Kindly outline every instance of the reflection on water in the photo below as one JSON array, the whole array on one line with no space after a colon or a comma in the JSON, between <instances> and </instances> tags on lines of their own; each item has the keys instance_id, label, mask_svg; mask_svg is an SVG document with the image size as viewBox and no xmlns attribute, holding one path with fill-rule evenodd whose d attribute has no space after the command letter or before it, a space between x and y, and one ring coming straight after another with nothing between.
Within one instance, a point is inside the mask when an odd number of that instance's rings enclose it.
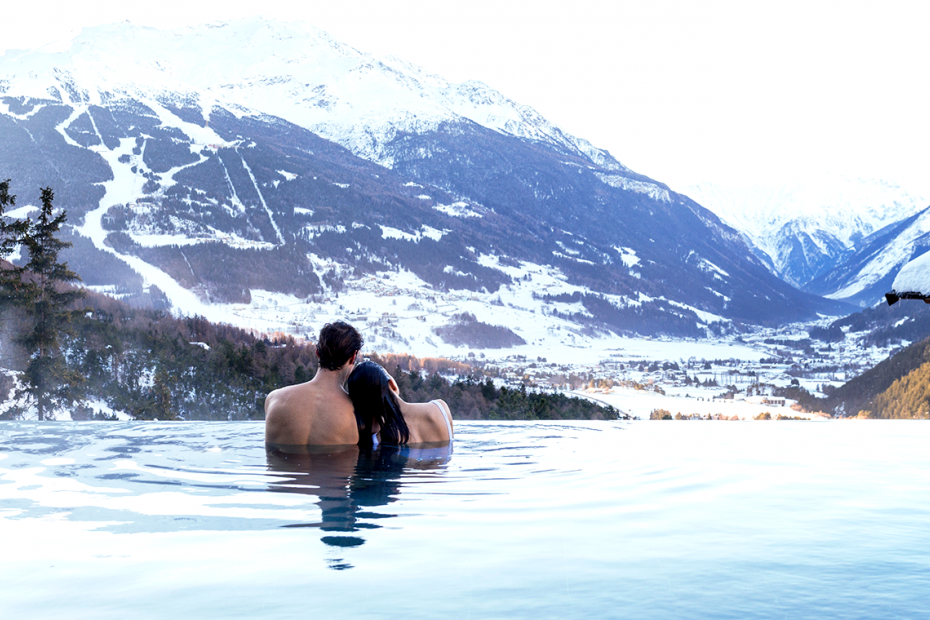
<instances>
[{"instance_id":1,"label":"reflection on water","mask_svg":"<svg viewBox=\"0 0 930 620\"><path fill-rule=\"evenodd\" d=\"M402 484L402 476L414 470L428 471L441 468L449 462L452 452L452 444L432 446L382 446L373 450L360 450L356 445L311 451L291 448L287 451L272 448L266 451L268 470L274 477L268 486L270 491L315 496L321 512L319 521L284 524L287 528L317 527L326 532L346 533L382 527L376 521L396 516L384 511L375 511L370 509L389 505L398 499ZM361 535L335 534L322 537L321 541L332 547L353 547L362 545L365 541ZM333 568L347 568L345 564L333 564Z\"/></svg>"},{"instance_id":2,"label":"reflection on water","mask_svg":"<svg viewBox=\"0 0 930 620\"><path fill-rule=\"evenodd\" d=\"M339 548L363 545L362 530L379 528L378 520L394 516L374 509L397 501L406 476L415 482L418 473L443 468L450 460L452 446L382 447L373 451L361 451L355 446L317 449L283 447L289 451L264 449L258 425L148 424L115 424L93 423L59 424L7 423L0 426L0 518L44 518L53 516L114 533L151 533L184 530L210 531L265 530L272 528L316 528L333 534L322 538L325 544Z\"/></svg>"},{"instance_id":3,"label":"reflection on water","mask_svg":"<svg viewBox=\"0 0 930 620\"><path fill-rule=\"evenodd\" d=\"M457 423L455 457L446 449L383 448L367 454L352 446L322 454L266 452L261 423L0 423L0 617L63 620L186 617L229 619L320 617L365 618L399 615L409 620L438 617L727 619L814 618L821 620L930 617L930 425L924 421L659 423L639 422Z\"/></svg>"}]
</instances>

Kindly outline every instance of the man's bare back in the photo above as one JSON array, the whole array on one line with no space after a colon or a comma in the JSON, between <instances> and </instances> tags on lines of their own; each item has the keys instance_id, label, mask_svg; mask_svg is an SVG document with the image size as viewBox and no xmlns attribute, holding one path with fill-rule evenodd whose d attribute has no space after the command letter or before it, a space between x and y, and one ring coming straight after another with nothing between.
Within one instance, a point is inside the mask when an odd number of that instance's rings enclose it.
<instances>
[{"instance_id":1,"label":"man's bare back","mask_svg":"<svg viewBox=\"0 0 930 620\"><path fill-rule=\"evenodd\" d=\"M316 445L337 445L356 444L358 440L358 431L351 401L343 390L327 389L311 382L286 387L272 392L265 400L266 428L265 439L268 444L297 446Z\"/></svg>"},{"instance_id":2,"label":"man's bare back","mask_svg":"<svg viewBox=\"0 0 930 620\"><path fill-rule=\"evenodd\" d=\"M343 388L346 379L354 367L362 341L357 331L346 324L337 322L322 329L318 349L321 365L315 377L309 382L285 387L271 392L265 400L265 441L268 446L286 450L285 446L336 445L358 444L358 428L351 400ZM341 348L334 351L330 341L335 341Z\"/></svg>"}]
</instances>

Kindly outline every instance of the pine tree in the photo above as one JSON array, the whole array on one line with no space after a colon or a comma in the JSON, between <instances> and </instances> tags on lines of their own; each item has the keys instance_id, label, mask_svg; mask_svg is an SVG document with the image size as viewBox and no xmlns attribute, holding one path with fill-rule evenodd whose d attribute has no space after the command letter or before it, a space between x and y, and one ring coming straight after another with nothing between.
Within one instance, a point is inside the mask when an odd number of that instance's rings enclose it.
<instances>
[{"instance_id":1,"label":"pine tree","mask_svg":"<svg viewBox=\"0 0 930 620\"><path fill-rule=\"evenodd\" d=\"M167 420L178 420L177 413L172 401L171 386L171 376L163 365L160 364L154 375L152 392L153 398L153 404L151 414L152 419Z\"/></svg>"},{"instance_id":2,"label":"pine tree","mask_svg":"<svg viewBox=\"0 0 930 620\"><path fill-rule=\"evenodd\" d=\"M0 182L0 260L5 261L22 242L29 226L28 220L10 220L5 214L9 207L15 206L15 196L9 193L10 180ZM12 264L8 263L0 266L0 311L6 310L15 304L18 295L22 293L22 275L23 269Z\"/></svg>"},{"instance_id":3,"label":"pine tree","mask_svg":"<svg viewBox=\"0 0 930 620\"><path fill-rule=\"evenodd\" d=\"M71 395L71 389L81 381L79 377L67 369L61 351L60 334L70 332L72 311L68 308L76 301L84 297L86 292L68 285L81 280L66 264L58 261L59 252L72 245L55 237L66 220L66 212L62 211L55 217L52 203L54 195L49 187L41 190L42 204L38 218L31 223L22 243L27 248L30 260L24 267L26 274L22 281L22 293L15 298L23 307L29 319L29 328L18 340L31 355L24 373L29 385L27 391L33 395L40 420L49 419L55 402Z\"/></svg>"}]
</instances>

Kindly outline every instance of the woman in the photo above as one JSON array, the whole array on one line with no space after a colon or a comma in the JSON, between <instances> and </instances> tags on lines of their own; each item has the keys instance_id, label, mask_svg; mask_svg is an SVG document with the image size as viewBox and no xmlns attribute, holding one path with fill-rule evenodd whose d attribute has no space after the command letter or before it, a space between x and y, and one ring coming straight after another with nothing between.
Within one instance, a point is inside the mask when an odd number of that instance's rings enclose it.
<instances>
[{"instance_id":1,"label":"woman","mask_svg":"<svg viewBox=\"0 0 930 620\"><path fill-rule=\"evenodd\" d=\"M427 403L407 403L400 398L398 386L392 377L377 363L366 361L356 367L347 380L347 390L352 401L359 430L359 445L398 444L449 443L453 437L452 416L446 403L441 400L434 400Z\"/></svg>"}]
</instances>

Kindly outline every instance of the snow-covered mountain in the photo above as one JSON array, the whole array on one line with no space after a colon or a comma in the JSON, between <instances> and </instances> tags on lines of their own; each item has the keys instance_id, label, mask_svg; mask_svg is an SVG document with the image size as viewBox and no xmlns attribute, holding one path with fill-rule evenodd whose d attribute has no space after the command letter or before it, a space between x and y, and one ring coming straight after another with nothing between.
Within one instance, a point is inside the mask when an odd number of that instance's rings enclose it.
<instances>
[{"instance_id":1,"label":"snow-covered mountain","mask_svg":"<svg viewBox=\"0 0 930 620\"><path fill-rule=\"evenodd\" d=\"M863 240L885 227L908 218L930 205L930 196L908 190L893 182L825 174L794 185L778 187L727 187L711 184L688 185L680 189L712 211L728 224L740 231L757 250L757 255L780 277L805 290L844 299L852 295L841 292L850 282L832 291L815 282L839 282L831 274L861 249Z\"/></svg>"},{"instance_id":2,"label":"snow-covered mountain","mask_svg":"<svg viewBox=\"0 0 930 620\"><path fill-rule=\"evenodd\" d=\"M444 123L468 120L493 130L590 157L598 166L627 171L624 167L586 141L565 134L529 107L515 103L477 80L456 85L396 58L375 58L341 43L309 25L254 19L165 31L123 23L85 29L72 40L49 45L36 51L7 52L3 63L8 96L43 96L66 85L81 102L98 106L109 96L134 94L186 96L208 116L213 105L234 106L282 118L344 146L363 158L390 167L394 160L387 145L400 134L434 131Z\"/></svg>"},{"instance_id":3,"label":"snow-covered mountain","mask_svg":"<svg viewBox=\"0 0 930 620\"><path fill-rule=\"evenodd\" d=\"M548 316L547 334L568 327L625 332L700 335L725 329L730 321L769 322L797 319L840 307L792 288L770 274L734 230L692 200L624 167L605 151L559 130L534 111L475 81L456 85L395 59L375 59L310 28L254 19L167 32L124 24L87 29L72 40L37 50L9 52L0 59L0 177L11 177L22 204L50 185L73 222L71 263L88 285L141 299L158 299L180 311L235 319L267 305L269 293L323 311L354 291L348 309L374 291L408 291L405 308L412 320L462 322L451 317L463 306L438 302L435 295L469 299L477 319L529 334L528 316ZM499 310L520 300L523 315Z\"/></svg>"},{"instance_id":4,"label":"snow-covered mountain","mask_svg":"<svg viewBox=\"0 0 930 620\"><path fill-rule=\"evenodd\" d=\"M809 284L808 289L831 298L866 306L881 302L884 294L892 290L894 279L903 266L913 259L930 250L930 206L911 216L877 231L857 244L856 251L843 263L830 272L824 274Z\"/></svg>"}]
</instances>

